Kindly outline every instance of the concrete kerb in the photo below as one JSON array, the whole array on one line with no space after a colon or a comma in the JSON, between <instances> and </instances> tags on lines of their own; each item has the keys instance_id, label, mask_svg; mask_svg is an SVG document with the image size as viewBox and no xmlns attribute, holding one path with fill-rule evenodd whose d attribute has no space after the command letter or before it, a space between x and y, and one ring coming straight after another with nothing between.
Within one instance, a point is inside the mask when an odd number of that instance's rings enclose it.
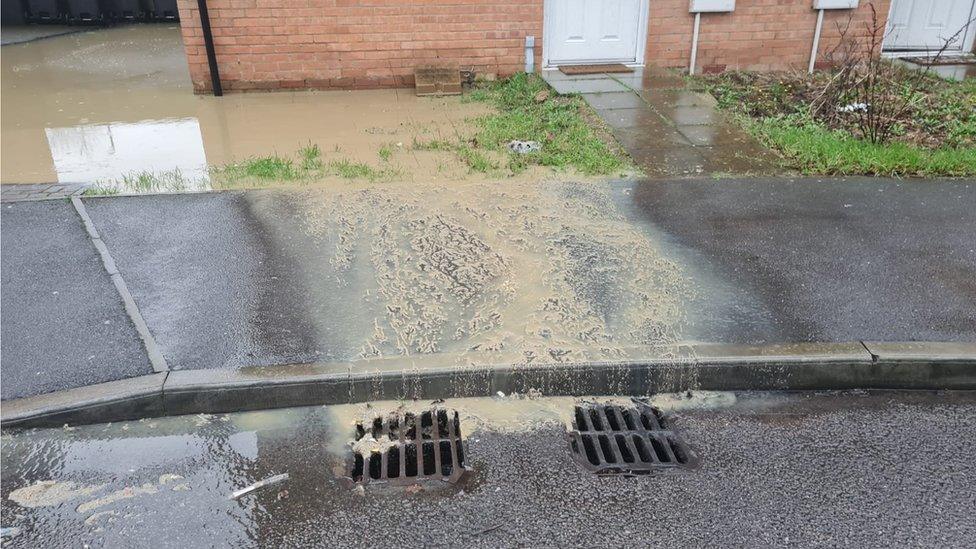
<instances>
[{"instance_id":1,"label":"concrete kerb","mask_svg":"<svg viewBox=\"0 0 976 549\"><path fill-rule=\"evenodd\" d=\"M754 346L698 345L682 347L678 353L651 359L564 364L445 367L443 357L434 357L429 368L413 359L408 369L394 367L407 361L390 360L377 369L349 363L212 370L173 371L3 402L0 417L3 428L49 426L116 421L164 415L225 412L298 406L340 404L380 400L454 398L538 391L547 396L638 395L685 390L844 390L855 389L976 390L976 344L926 343L857 343Z\"/></svg>"}]
</instances>

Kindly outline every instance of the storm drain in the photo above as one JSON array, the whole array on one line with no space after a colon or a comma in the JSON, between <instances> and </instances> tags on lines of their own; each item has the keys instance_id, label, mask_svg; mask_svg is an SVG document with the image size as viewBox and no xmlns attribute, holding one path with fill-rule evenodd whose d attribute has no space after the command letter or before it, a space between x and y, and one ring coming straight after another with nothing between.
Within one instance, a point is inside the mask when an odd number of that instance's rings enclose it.
<instances>
[{"instance_id":1,"label":"storm drain","mask_svg":"<svg viewBox=\"0 0 976 549\"><path fill-rule=\"evenodd\" d=\"M439 408L434 408L420 413L406 412L394 412L373 419L371 423L357 422L350 477L357 483L384 482L407 484L423 480L439 480L454 483L466 472L459 417L456 411Z\"/></svg>"},{"instance_id":2,"label":"storm drain","mask_svg":"<svg viewBox=\"0 0 976 549\"><path fill-rule=\"evenodd\" d=\"M670 422L659 409L642 402L635 402L633 407L611 404L581 403L575 407L574 429L568 433L571 448L575 459L587 469L599 474L639 475L662 469L687 468L695 465L698 461L690 448L671 429Z\"/></svg>"}]
</instances>

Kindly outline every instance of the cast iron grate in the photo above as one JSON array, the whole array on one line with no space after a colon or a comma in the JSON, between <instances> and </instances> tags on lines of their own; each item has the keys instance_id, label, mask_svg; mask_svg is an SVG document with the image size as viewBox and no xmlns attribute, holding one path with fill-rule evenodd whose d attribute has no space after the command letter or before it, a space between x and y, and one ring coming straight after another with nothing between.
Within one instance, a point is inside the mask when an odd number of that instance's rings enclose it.
<instances>
[{"instance_id":1,"label":"cast iron grate","mask_svg":"<svg viewBox=\"0 0 976 549\"><path fill-rule=\"evenodd\" d=\"M633 408L613 404L581 403L575 407L574 428L568 434L574 458L587 469L599 474L639 475L662 469L689 468L697 464L697 458L693 452L671 428L670 422L660 410L643 402L635 401Z\"/></svg>"},{"instance_id":2,"label":"cast iron grate","mask_svg":"<svg viewBox=\"0 0 976 549\"><path fill-rule=\"evenodd\" d=\"M354 454L351 464L350 478L356 483L387 482L398 484L414 483L420 480L438 480L455 483L466 473L459 417L456 411L439 408L433 408L417 414L412 412L394 412L374 418L371 423L358 422L356 428L356 440L353 444Z\"/></svg>"}]
</instances>

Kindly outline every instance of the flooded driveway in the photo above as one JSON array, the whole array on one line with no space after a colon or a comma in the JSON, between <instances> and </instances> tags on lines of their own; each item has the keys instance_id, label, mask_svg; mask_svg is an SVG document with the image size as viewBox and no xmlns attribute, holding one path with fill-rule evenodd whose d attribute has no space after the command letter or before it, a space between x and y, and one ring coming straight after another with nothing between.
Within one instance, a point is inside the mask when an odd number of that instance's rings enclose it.
<instances>
[{"instance_id":1,"label":"flooded driveway","mask_svg":"<svg viewBox=\"0 0 976 549\"><path fill-rule=\"evenodd\" d=\"M565 433L572 399L450 399L444 404L459 411L467 464L474 470L469 482L458 487L441 483L400 489L374 482L361 491L342 484L355 419L366 413L365 405L302 408L211 416L203 415L4 433L1 440L4 456L0 510L6 547L114 547L475 546L576 546L582 538L600 546L819 546L967 546L976 535L972 512L976 481L971 473L976 454L976 401L967 393L789 394L716 393L657 400L701 460L699 470L662 472L635 478L596 477L573 461ZM229 494L259 480L287 472L291 478L234 500Z\"/></svg>"},{"instance_id":2,"label":"flooded driveway","mask_svg":"<svg viewBox=\"0 0 976 549\"><path fill-rule=\"evenodd\" d=\"M378 162L378 149L421 140L452 138L464 125L464 119L484 113L484 105L464 103L458 98L416 98L411 90L392 90L231 94L220 98L193 95L178 25L128 25L3 46L2 55L2 183L79 183L112 182L139 173L178 173L195 188L209 188L208 166L217 166L246 158L274 154L291 155L303 145L316 144L328 155L361 162ZM430 179L452 179L465 172L460 164L422 154L405 154L395 160L408 179L416 172Z\"/></svg>"}]
</instances>

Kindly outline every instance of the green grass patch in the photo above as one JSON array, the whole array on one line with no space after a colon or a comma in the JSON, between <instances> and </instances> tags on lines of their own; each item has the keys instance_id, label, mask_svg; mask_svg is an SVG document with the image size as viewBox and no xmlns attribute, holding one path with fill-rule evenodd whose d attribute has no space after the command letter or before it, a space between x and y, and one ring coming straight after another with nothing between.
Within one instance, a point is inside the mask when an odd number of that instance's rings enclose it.
<instances>
[{"instance_id":1,"label":"green grass patch","mask_svg":"<svg viewBox=\"0 0 976 549\"><path fill-rule=\"evenodd\" d=\"M211 170L215 187L243 187L293 183L305 184L320 180L328 176L336 176L346 179L364 179L372 182L392 179L400 173L393 168L376 168L361 162L356 162L342 158L326 159L318 145L311 143L300 148L295 159L277 155L250 158L244 161L213 168ZM391 145L387 158L393 154Z\"/></svg>"},{"instance_id":2,"label":"green grass patch","mask_svg":"<svg viewBox=\"0 0 976 549\"><path fill-rule=\"evenodd\" d=\"M276 155L251 158L240 162L227 165L217 169L222 176L231 181L252 180L279 181L294 181L301 178L304 170L297 166L293 160Z\"/></svg>"},{"instance_id":3,"label":"green grass patch","mask_svg":"<svg viewBox=\"0 0 976 549\"><path fill-rule=\"evenodd\" d=\"M782 117L746 122L755 135L767 145L779 151L792 166L807 174L845 175L906 176L928 177L933 176L976 176L976 148L952 149L948 148L928 149L897 142L875 144L856 138L849 133L841 130L831 130L809 120L804 121L798 117Z\"/></svg>"},{"instance_id":4,"label":"green grass patch","mask_svg":"<svg viewBox=\"0 0 976 549\"><path fill-rule=\"evenodd\" d=\"M341 159L330 162L328 166L329 172L343 178L350 179L365 179L372 182L391 179L397 175L397 171L389 168L381 169L374 168L365 163L355 162L345 159Z\"/></svg>"},{"instance_id":5,"label":"green grass patch","mask_svg":"<svg viewBox=\"0 0 976 549\"><path fill-rule=\"evenodd\" d=\"M535 164L559 169L572 168L586 175L610 175L628 166L626 160L604 142L587 120L586 113L589 108L579 96L557 96L538 75L520 73L508 79L473 90L466 96L466 100L491 103L498 111L478 118L474 121L478 129L473 140L477 148L507 154L509 158L508 168L515 173ZM536 141L542 144L541 151L527 154L509 152L506 146L511 140ZM459 147L458 155L467 154L463 147ZM483 163L477 162L478 167L486 167Z\"/></svg>"}]
</instances>

